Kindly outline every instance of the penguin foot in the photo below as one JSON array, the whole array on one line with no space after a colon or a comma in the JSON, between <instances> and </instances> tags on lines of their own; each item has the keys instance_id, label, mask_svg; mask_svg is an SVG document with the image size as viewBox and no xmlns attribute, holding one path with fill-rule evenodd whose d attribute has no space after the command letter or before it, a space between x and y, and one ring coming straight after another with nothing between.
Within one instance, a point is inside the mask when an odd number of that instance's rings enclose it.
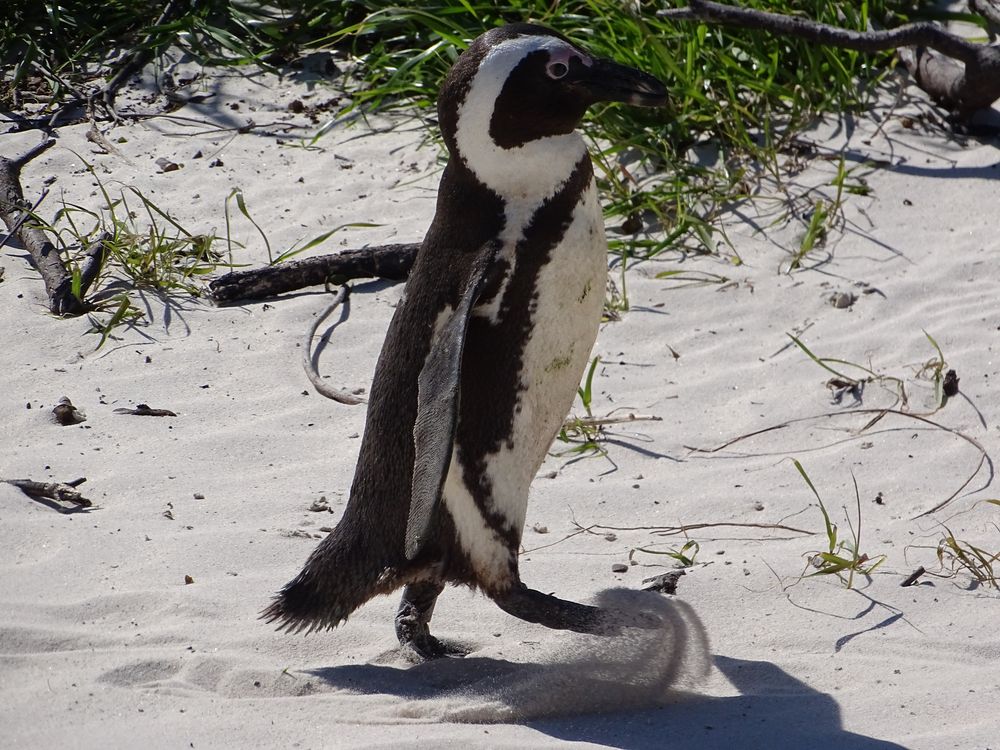
<instances>
[{"instance_id":1,"label":"penguin foot","mask_svg":"<svg viewBox=\"0 0 1000 750\"><path fill-rule=\"evenodd\" d=\"M502 596L493 596L494 600L502 610L520 619L556 629L603 636L621 635L624 628L632 627L646 629L659 627L659 621L655 617L641 613L626 616L598 607L576 603L531 589L520 583Z\"/></svg>"},{"instance_id":2,"label":"penguin foot","mask_svg":"<svg viewBox=\"0 0 1000 750\"><path fill-rule=\"evenodd\" d=\"M406 641L400 640L400 655L409 662L416 664L446 658L459 658L467 656L470 650L457 644L440 640L428 633L425 636Z\"/></svg>"},{"instance_id":3,"label":"penguin foot","mask_svg":"<svg viewBox=\"0 0 1000 750\"><path fill-rule=\"evenodd\" d=\"M450 656L464 656L466 653L456 647L443 643L430 633L429 624L438 595L443 591L443 584L433 581L421 581L406 586L395 619L395 631L403 651L411 660L424 661Z\"/></svg>"},{"instance_id":4,"label":"penguin foot","mask_svg":"<svg viewBox=\"0 0 1000 750\"><path fill-rule=\"evenodd\" d=\"M401 654L409 661L417 663L441 658L446 656L445 647L438 639L429 633L425 633L420 636L410 638L400 637Z\"/></svg>"}]
</instances>

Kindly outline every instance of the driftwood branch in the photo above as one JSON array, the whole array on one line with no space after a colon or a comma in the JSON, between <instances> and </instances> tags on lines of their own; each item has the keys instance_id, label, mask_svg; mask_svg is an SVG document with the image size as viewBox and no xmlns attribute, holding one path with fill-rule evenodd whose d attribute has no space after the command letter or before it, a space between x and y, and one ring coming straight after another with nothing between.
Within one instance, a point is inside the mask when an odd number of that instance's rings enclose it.
<instances>
[{"instance_id":1,"label":"driftwood branch","mask_svg":"<svg viewBox=\"0 0 1000 750\"><path fill-rule=\"evenodd\" d=\"M0 157L0 216L6 225L9 235L15 236L29 253L33 264L42 276L49 301L49 308L52 313L60 316L81 314L88 309L82 299L89 285L96 277L99 270L99 262L103 257L103 238L88 247L85 266L87 285L81 284L80 297L74 296L72 275L67 268L59 251L43 231L25 221L32 206L25 200L20 182L20 172L26 164L56 143L53 139L46 139L19 156L12 158Z\"/></svg>"},{"instance_id":2,"label":"driftwood branch","mask_svg":"<svg viewBox=\"0 0 1000 750\"><path fill-rule=\"evenodd\" d=\"M980 109L989 108L1000 96L1000 46L976 44L951 33L932 22L911 23L890 30L856 31L830 26L799 17L794 17L703 0L690 0L688 8L660 11L659 16L680 20L697 20L748 29L759 29L782 35L798 37L811 42L869 53L901 48L900 58L907 67L919 87L944 106L965 117ZM971 3L971 8L992 23L993 16L1000 16L1000 10L993 0L982 0Z\"/></svg>"},{"instance_id":3,"label":"driftwood branch","mask_svg":"<svg viewBox=\"0 0 1000 750\"><path fill-rule=\"evenodd\" d=\"M266 267L228 273L210 283L210 293L216 302L262 299L310 286L322 285L330 282L341 284L347 280L363 278L380 278L390 280L402 280L406 278L415 258L420 243L408 243L347 250L336 254L293 260Z\"/></svg>"},{"instance_id":4,"label":"driftwood branch","mask_svg":"<svg viewBox=\"0 0 1000 750\"><path fill-rule=\"evenodd\" d=\"M20 182L20 173L25 165L56 143L54 139L45 139L15 158L0 157L0 216L7 227L8 237L14 236L29 253L33 264L42 277L48 297L50 313L61 316L80 315L91 308L83 301L87 291L97 278L106 258L106 241L111 236L104 231L84 246L84 258L80 271L78 296L73 293L73 277L58 249L43 231L27 222L34 208L25 200Z\"/></svg>"},{"instance_id":5,"label":"driftwood branch","mask_svg":"<svg viewBox=\"0 0 1000 750\"><path fill-rule=\"evenodd\" d=\"M87 480L83 478L79 478L66 483L56 482L40 482L27 479L0 479L0 482L7 483L20 489L32 499L45 499L76 504L81 507L92 507L92 502L81 494L76 488Z\"/></svg>"}]
</instances>

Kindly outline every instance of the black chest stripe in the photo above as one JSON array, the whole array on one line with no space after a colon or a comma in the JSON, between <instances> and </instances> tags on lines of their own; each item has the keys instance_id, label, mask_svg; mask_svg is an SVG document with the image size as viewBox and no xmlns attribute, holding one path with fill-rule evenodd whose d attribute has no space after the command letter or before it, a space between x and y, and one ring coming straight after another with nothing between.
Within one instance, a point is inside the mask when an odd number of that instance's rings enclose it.
<instances>
[{"instance_id":1,"label":"black chest stripe","mask_svg":"<svg viewBox=\"0 0 1000 750\"><path fill-rule=\"evenodd\" d=\"M523 359L532 324L532 314L541 290L537 286L540 269L550 261L551 252L563 238L572 220L574 210L591 181L593 172L589 156L585 155L576 165L570 177L559 192L544 202L530 220L516 249L517 262L503 293L498 322L478 317L470 321L463 359L459 416L456 439L464 469L463 478L486 522L503 537L508 546L515 550L520 541L521 528L511 528L511 521L494 510L491 484L485 474L487 456L512 445L513 425L521 394L527 386L522 380Z\"/></svg>"}]
</instances>

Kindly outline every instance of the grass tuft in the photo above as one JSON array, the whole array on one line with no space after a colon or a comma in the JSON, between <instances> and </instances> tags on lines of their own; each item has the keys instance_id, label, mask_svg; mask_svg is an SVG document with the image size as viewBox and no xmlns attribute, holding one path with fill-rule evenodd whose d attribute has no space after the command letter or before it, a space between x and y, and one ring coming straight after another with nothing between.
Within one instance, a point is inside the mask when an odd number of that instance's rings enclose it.
<instances>
[{"instance_id":1,"label":"grass tuft","mask_svg":"<svg viewBox=\"0 0 1000 750\"><path fill-rule=\"evenodd\" d=\"M797 459L793 459L793 463L818 502L824 523L824 529L828 544L826 551L810 552L806 569L814 568L812 573L803 573L803 578L827 575L834 575L850 590L853 586L855 573L867 577L885 561L885 555L879 555L874 558L865 553L860 553L862 523L860 497L856 479L852 473L857 513L857 524L852 523L845 506L844 511L851 534L850 540L840 538L837 525L833 522L820 495L802 465Z\"/></svg>"},{"instance_id":2,"label":"grass tuft","mask_svg":"<svg viewBox=\"0 0 1000 750\"><path fill-rule=\"evenodd\" d=\"M940 567L954 574L959 570L964 570L980 583L1000 590L1000 551L992 553L969 542L957 539L948 527L944 526L945 536L939 541L936 552ZM994 524L994 528L1000 533L1000 526Z\"/></svg>"}]
</instances>

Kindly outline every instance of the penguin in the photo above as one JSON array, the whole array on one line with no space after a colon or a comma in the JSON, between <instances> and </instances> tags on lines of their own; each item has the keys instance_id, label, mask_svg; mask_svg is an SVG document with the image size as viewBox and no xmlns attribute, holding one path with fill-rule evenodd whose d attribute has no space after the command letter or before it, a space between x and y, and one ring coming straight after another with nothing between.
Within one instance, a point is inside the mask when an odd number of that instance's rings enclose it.
<instances>
[{"instance_id":1,"label":"penguin","mask_svg":"<svg viewBox=\"0 0 1000 750\"><path fill-rule=\"evenodd\" d=\"M654 76L590 54L560 34L539 25L520 23L494 28L475 39L447 73L438 98L439 127L450 156L440 182L435 213L390 324L372 381L364 434L348 504L338 525L313 551L299 574L279 591L260 617L291 633L334 628L372 597L404 588L394 625L400 645L424 660L451 653L428 629L435 603L447 582L477 588L510 615L555 629L609 635L620 632L622 621L611 612L542 593L521 582L517 563L530 485L571 406L601 322L607 273L607 246L590 157L577 127L588 107L601 101L653 107L666 104L666 89Z\"/></svg>"}]
</instances>

